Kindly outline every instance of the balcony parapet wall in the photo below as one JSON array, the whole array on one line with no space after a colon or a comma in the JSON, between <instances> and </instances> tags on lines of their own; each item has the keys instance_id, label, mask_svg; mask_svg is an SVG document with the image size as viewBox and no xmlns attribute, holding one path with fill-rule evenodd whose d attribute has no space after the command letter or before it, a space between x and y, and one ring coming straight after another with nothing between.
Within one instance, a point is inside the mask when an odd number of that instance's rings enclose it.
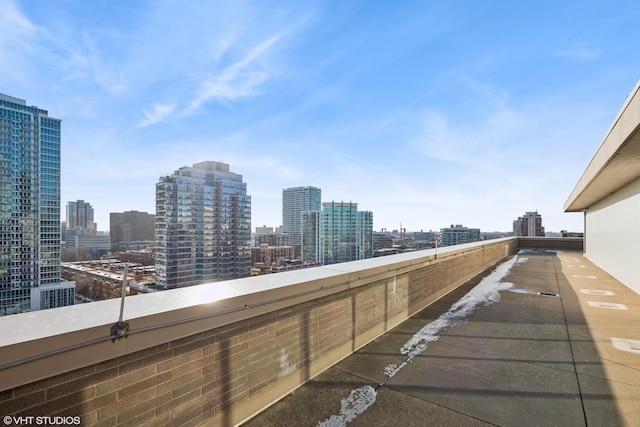
<instances>
[{"instance_id":1,"label":"balcony parapet wall","mask_svg":"<svg viewBox=\"0 0 640 427\"><path fill-rule=\"evenodd\" d=\"M242 422L444 295L515 252L520 244L518 238L507 238L282 273L208 284L125 298L124 314L129 332L122 338L112 337L111 331L119 316L120 300L110 300L0 318L0 414L10 416L81 416L83 425L149 424L155 425L205 422L212 425L232 425ZM545 239L547 248L566 243L569 239Z\"/></svg>"},{"instance_id":2,"label":"balcony parapet wall","mask_svg":"<svg viewBox=\"0 0 640 427\"><path fill-rule=\"evenodd\" d=\"M521 249L548 249L574 251L583 251L583 238L576 238L572 237L562 238L532 237L519 237L518 240L519 241L518 246Z\"/></svg>"}]
</instances>

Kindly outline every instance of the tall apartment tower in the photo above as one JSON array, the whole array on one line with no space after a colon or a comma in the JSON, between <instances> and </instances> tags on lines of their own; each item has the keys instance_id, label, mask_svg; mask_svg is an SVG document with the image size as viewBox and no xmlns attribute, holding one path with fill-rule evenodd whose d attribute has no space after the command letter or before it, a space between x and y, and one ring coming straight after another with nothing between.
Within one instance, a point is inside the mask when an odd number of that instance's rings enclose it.
<instances>
[{"instance_id":1,"label":"tall apartment tower","mask_svg":"<svg viewBox=\"0 0 640 427\"><path fill-rule=\"evenodd\" d=\"M440 234L441 246L450 246L467 243L478 241L480 240L480 229L476 228L471 228L465 227L459 224L454 226L453 224L448 228L442 228Z\"/></svg>"},{"instance_id":2,"label":"tall apartment tower","mask_svg":"<svg viewBox=\"0 0 640 427\"><path fill-rule=\"evenodd\" d=\"M135 248L149 241L154 241L155 237L155 214L135 211L126 211L122 213L110 213L110 228L111 248L115 251L123 249L128 249Z\"/></svg>"},{"instance_id":3,"label":"tall apartment tower","mask_svg":"<svg viewBox=\"0 0 640 427\"><path fill-rule=\"evenodd\" d=\"M66 211L66 225L67 233L71 232L72 234L83 235L88 235L95 236L97 229L96 223L94 221L94 210L90 203L88 203L83 200L78 200L73 202L67 202Z\"/></svg>"},{"instance_id":4,"label":"tall apartment tower","mask_svg":"<svg viewBox=\"0 0 640 427\"><path fill-rule=\"evenodd\" d=\"M62 232L62 238L67 249L83 249L89 252L94 259L97 259L109 252L110 248L110 237L107 235L100 235L97 231L97 225L94 221L94 210L90 203L78 199L77 201L67 202L66 211L66 222L63 223Z\"/></svg>"},{"instance_id":5,"label":"tall apartment tower","mask_svg":"<svg viewBox=\"0 0 640 427\"><path fill-rule=\"evenodd\" d=\"M525 212L524 216L520 217L513 221L513 232L515 236L524 236L545 237L545 230L542 224L542 216L536 211L531 212Z\"/></svg>"},{"instance_id":6,"label":"tall apartment tower","mask_svg":"<svg viewBox=\"0 0 640 427\"><path fill-rule=\"evenodd\" d=\"M61 282L60 225L60 167L61 121L48 116L48 112L34 106L27 106L24 100L0 94L0 315L24 312L70 305L74 304L75 282Z\"/></svg>"},{"instance_id":7,"label":"tall apartment tower","mask_svg":"<svg viewBox=\"0 0 640 427\"><path fill-rule=\"evenodd\" d=\"M251 276L251 198L247 195L246 184L242 180L242 175L229 171L229 165L221 162L206 161L195 164L191 167L182 167L170 176L161 177L156 186L156 285L165 289L188 286L202 283Z\"/></svg>"},{"instance_id":8,"label":"tall apartment tower","mask_svg":"<svg viewBox=\"0 0 640 427\"><path fill-rule=\"evenodd\" d=\"M285 237L286 244L295 247L296 257L299 257L301 253L302 237L302 216L303 212L312 211L320 211L321 207L321 189L316 187L308 186L303 187L296 187L283 189L282 198L282 231Z\"/></svg>"},{"instance_id":9,"label":"tall apartment tower","mask_svg":"<svg viewBox=\"0 0 640 427\"><path fill-rule=\"evenodd\" d=\"M373 213L369 211L357 211L357 203L329 202L322 204L322 211L303 211L302 218L303 225L302 248L302 256L305 261L311 261L320 262L325 265L364 259L373 257Z\"/></svg>"}]
</instances>

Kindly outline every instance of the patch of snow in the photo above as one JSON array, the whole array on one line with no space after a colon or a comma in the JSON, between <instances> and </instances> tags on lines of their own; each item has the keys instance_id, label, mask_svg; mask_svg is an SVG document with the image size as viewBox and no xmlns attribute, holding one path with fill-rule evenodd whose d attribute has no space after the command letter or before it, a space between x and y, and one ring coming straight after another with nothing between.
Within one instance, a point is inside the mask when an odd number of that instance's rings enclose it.
<instances>
[{"instance_id":1,"label":"patch of snow","mask_svg":"<svg viewBox=\"0 0 640 427\"><path fill-rule=\"evenodd\" d=\"M408 364L411 360L411 358L408 358L405 360L399 365L392 363L385 367L383 373L389 378L393 377L393 376ZM385 383L381 384L382 385Z\"/></svg>"},{"instance_id":2,"label":"patch of snow","mask_svg":"<svg viewBox=\"0 0 640 427\"><path fill-rule=\"evenodd\" d=\"M384 368L384 373L387 377L391 377L395 375L403 366L404 365L399 366L394 363L390 363L387 367Z\"/></svg>"},{"instance_id":3,"label":"patch of snow","mask_svg":"<svg viewBox=\"0 0 640 427\"><path fill-rule=\"evenodd\" d=\"M465 322L467 316L473 312L480 304L487 305L500 301L501 297L499 292L512 288L514 284L500 281L509 274L510 270L518 260L518 255L501 264L490 274L482 279L476 286L451 306L449 310L441 315L434 321L426 325L409 339L400 350L401 354L406 355L410 360L425 351L429 343L437 341L441 333L455 326ZM399 369L385 369L385 373L390 378L397 373Z\"/></svg>"},{"instance_id":4,"label":"patch of snow","mask_svg":"<svg viewBox=\"0 0 640 427\"><path fill-rule=\"evenodd\" d=\"M376 392L374 388L368 385L358 389L352 390L348 398L342 400L340 413L337 415L333 415L329 418L317 424L318 427L342 427L353 420L375 402L376 398Z\"/></svg>"}]
</instances>

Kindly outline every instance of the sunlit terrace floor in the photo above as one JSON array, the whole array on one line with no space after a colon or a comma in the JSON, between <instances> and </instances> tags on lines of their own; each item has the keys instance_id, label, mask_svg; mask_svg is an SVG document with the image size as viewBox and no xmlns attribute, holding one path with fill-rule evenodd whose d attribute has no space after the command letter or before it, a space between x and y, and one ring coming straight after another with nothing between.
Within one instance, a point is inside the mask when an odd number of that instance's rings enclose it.
<instances>
[{"instance_id":1,"label":"sunlit terrace floor","mask_svg":"<svg viewBox=\"0 0 640 427\"><path fill-rule=\"evenodd\" d=\"M343 425L349 417L353 418L348 426L441 426L488 425L517 426L530 425L591 426L640 425L640 296L585 259L580 253L526 252L518 255L520 260L501 281L513 283L513 289L500 292L500 301L486 305L480 304L464 321L440 332L437 339L392 376L385 375L385 367L408 360L399 351L417 331L437 319L483 278L478 277L435 303L325 372L249 421L245 426L295 426L314 425L329 420L328 425ZM353 390L375 390L375 401L366 408L355 405L341 408L341 401L348 398Z\"/></svg>"}]
</instances>

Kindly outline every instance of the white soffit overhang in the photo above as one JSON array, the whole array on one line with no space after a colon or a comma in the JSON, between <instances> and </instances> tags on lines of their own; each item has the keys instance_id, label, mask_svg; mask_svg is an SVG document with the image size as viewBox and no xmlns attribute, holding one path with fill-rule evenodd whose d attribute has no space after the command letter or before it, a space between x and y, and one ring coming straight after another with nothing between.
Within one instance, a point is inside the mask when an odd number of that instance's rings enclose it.
<instances>
[{"instance_id":1,"label":"white soffit overhang","mask_svg":"<svg viewBox=\"0 0 640 427\"><path fill-rule=\"evenodd\" d=\"M633 181L640 177L640 124L640 81L638 81L613 123L609 131L564 206L565 212L578 212L584 210Z\"/></svg>"}]
</instances>

